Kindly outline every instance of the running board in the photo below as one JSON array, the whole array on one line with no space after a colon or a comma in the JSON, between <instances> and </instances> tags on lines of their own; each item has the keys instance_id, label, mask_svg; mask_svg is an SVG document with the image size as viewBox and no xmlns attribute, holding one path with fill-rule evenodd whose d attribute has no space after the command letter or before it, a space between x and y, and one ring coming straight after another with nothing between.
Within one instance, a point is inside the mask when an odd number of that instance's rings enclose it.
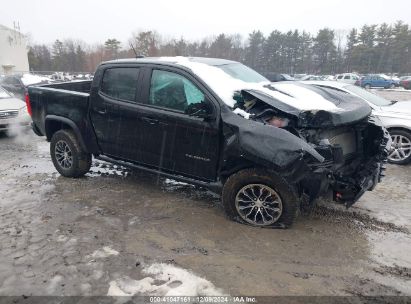
<instances>
[{"instance_id":1,"label":"running board","mask_svg":"<svg viewBox=\"0 0 411 304\"><path fill-rule=\"evenodd\" d=\"M97 159L124 166L125 167L129 167L140 170L150 173L173 179L178 181L187 183L192 184L203 187L208 189L214 193L221 195L223 186L221 182L209 182L196 180L185 176L171 174L157 169L154 169L139 165L129 162L113 158L103 155L95 156L96 160Z\"/></svg>"}]
</instances>

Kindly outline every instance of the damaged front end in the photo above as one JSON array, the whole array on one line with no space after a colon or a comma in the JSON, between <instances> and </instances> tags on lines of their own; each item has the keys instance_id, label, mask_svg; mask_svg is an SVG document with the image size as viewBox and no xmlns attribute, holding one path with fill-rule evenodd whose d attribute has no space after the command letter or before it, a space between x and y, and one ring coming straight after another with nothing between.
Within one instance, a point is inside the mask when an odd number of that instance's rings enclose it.
<instances>
[{"instance_id":1,"label":"damaged front end","mask_svg":"<svg viewBox=\"0 0 411 304\"><path fill-rule=\"evenodd\" d=\"M303 199L302 204L308 207L316 197L323 195L331 191L334 201L345 204L348 207L354 204L366 191L372 191L384 175L385 165L389 150L391 140L387 131L376 117L371 116L352 125L320 131L304 130L305 135L308 140L316 145L316 150L325 158L324 162L320 164L312 161L309 165L313 173L300 181L300 187Z\"/></svg>"},{"instance_id":2,"label":"damaged front end","mask_svg":"<svg viewBox=\"0 0 411 304\"><path fill-rule=\"evenodd\" d=\"M279 173L291 183L298 192L302 209L310 209L318 197L332 193L334 201L344 204L348 207L355 203L365 192L373 189L383 176L390 145L390 136L377 117L370 116L371 110L363 102L351 97L341 96L335 97L344 109L333 113L326 111L301 111L259 92L249 90L239 93L234 111L222 111L222 118L224 126L225 143L221 175L228 176L230 172L257 165L274 170ZM341 104L341 98L348 98L349 106ZM333 94L328 92L321 92L325 94Z\"/></svg>"}]
</instances>

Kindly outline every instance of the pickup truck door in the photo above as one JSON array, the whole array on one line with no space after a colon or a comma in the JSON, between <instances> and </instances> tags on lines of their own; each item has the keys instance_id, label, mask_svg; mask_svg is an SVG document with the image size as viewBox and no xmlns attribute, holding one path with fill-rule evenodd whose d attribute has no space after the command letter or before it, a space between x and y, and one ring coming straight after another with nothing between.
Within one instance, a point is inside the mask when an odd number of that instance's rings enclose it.
<instances>
[{"instance_id":1,"label":"pickup truck door","mask_svg":"<svg viewBox=\"0 0 411 304\"><path fill-rule=\"evenodd\" d=\"M90 114L99 146L104 154L118 158L127 158L126 149L130 149L129 145L135 142L127 143L132 132L138 132L138 122L134 117L132 108L135 103L140 91L138 89L139 84L138 80L140 75L138 67L118 66L109 68L104 71L100 85L97 90L92 89ZM129 106L132 109L128 110ZM126 147L125 143L129 144Z\"/></svg>"},{"instance_id":2,"label":"pickup truck door","mask_svg":"<svg viewBox=\"0 0 411 304\"><path fill-rule=\"evenodd\" d=\"M162 67L146 71L143 93L145 105L141 115L143 138L144 144L141 151L141 156L144 163L157 169L207 180L214 180L216 176L220 135L217 114L218 106L213 104L202 86L190 75L174 69ZM187 110L203 106L209 108L214 118L201 118L187 114Z\"/></svg>"}]
</instances>

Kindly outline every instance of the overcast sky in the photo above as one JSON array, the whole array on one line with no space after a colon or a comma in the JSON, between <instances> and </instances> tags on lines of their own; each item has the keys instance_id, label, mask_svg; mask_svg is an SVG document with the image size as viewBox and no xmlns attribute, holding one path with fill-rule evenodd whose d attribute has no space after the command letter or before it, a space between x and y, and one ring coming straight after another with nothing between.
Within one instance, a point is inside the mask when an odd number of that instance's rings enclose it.
<instances>
[{"instance_id":1,"label":"overcast sky","mask_svg":"<svg viewBox=\"0 0 411 304\"><path fill-rule=\"evenodd\" d=\"M393 1L381 0L256 0L202 0L151 0L146 1L130 0L64 0L1 0L0 24L13 28L13 21L19 22L22 33L30 33L33 42L50 43L57 39L73 38L83 40L88 43L104 42L108 38L116 38L124 42L129 39L133 31L155 29L165 37L182 37L193 40L222 33L241 33L244 37L253 30L258 28L266 34L275 29L283 31L291 29L305 30L312 33L323 27L346 30L366 24L387 22L392 23L399 19L411 24L411 0L397 0Z\"/></svg>"}]
</instances>

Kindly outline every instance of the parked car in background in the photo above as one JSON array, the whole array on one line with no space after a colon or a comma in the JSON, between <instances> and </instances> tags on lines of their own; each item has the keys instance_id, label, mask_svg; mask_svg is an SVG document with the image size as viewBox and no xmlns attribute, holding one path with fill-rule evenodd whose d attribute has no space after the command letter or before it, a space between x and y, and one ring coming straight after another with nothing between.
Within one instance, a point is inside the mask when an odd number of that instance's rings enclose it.
<instances>
[{"instance_id":1,"label":"parked car in background","mask_svg":"<svg viewBox=\"0 0 411 304\"><path fill-rule=\"evenodd\" d=\"M321 78L321 80L327 80L331 81L335 80L335 76L331 75L322 75Z\"/></svg>"},{"instance_id":2,"label":"parked car in background","mask_svg":"<svg viewBox=\"0 0 411 304\"><path fill-rule=\"evenodd\" d=\"M1 79L0 85L8 91L14 94L16 98L23 100L26 92L29 85L42 84L46 84L51 82L51 79L47 77L30 74L24 74L20 75L8 75Z\"/></svg>"},{"instance_id":3,"label":"parked car in background","mask_svg":"<svg viewBox=\"0 0 411 304\"><path fill-rule=\"evenodd\" d=\"M399 83L399 85L405 89L410 90L411 90L411 76L404 76L406 77L401 77L401 79Z\"/></svg>"},{"instance_id":4,"label":"parked car in background","mask_svg":"<svg viewBox=\"0 0 411 304\"><path fill-rule=\"evenodd\" d=\"M367 89L374 88L386 88L384 89L393 88L399 86L399 82L395 80L383 77L384 76L378 75L368 75L360 79L355 82L355 85L360 86Z\"/></svg>"},{"instance_id":5,"label":"parked car in background","mask_svg":"<svg viewBox=\"0 0 411 304\"><path fill-rule=\"evenodd\" d=\"M303 81L307 81L312 80L310 81L317 80L322 80L322 77L321 76L313 75L307 75L299 79Z\"/></svg>"},{"instance_id":6,"label":"parked car in background","mask_svg":"<svg viewBox=\"0 0 411 304\"><path fill-rule=\"evenodd\" d=\"M307 83L326 88L331 88L354 95L366 101L370 105L373 110L374 115L378 116L391 135L392 143L390 154L388 157L389 162L397 164L405 164L411 162L411 102L407 101L389 101L357 86L336 82L307 82Z\"/></svg>"},{"instance_id":7,"label":"parked car in background","mask_svg":"<svg viewBox=\"0 0 411 304\"><path fill-rule=\"evenodd\" d=\"M399 83L400 79L399 77L394 74L390 75L384 74L379 74L379 76L383 77L383 78L392 80L398 83Z\"/></svg>"},{"instance_id":8,"label":"parked car in background","mask_svg":"<svg viewBox=\"0 0 411 304\"><path fill-rule=\"evenodd\" d=\"M29 127L31 120L27 110L26 103L21 100L16 98L10 93L4 89L5 88L0 87L0 131L14 130L18 128L25 127Z\"/></svg>"},{"instance_id":9,"label":"parked car in background","mask_svg":"<svg viewBox=\"0 0 411 304\"><path fill-rule=\"evenodd\" d=\"M296 79L297 80L302 80L300 79L304 77L308 75L306 74L292 74L292 77Z\"/></svg>"},{"instance_id":10,"label":"parked car in background","mask_svg":"<svg viewBox=\"0 0 411 304\"><path fill-rule=\"evenodd\" d=\"M356 81L360 79L360 78L357 74L351 73L346 73L337 75L336 76L335 80L342 82L351 84L355 84Z\"/></svg>"},{"instance_id":11,"label":"parked car in background","mask_svg":"<svg viewBox=\"0 0 411 304\"><path fill-rule=\"evenodd\" d=\"M268 80L272 82L287 81L295 81L295 78L294 78L287 74L271 73L267 73L263 75L268 79Z\"/></svg>"},{"instance_id":12,"label":"parked car in background","mask_svg":"<svg viewBox=\"0 0 411 304\"><path fill-rule=\"evenodd\" d=\"M224 208L231 219L257 226L289 227L301 208L309 208L318 197L331 192L335 201L351 206L367 191L371 191L382 178L383 166L389 150L389 134L378 119L370 115L372 109L361 99L326 88L321 89L291 81L271 83L261 75L238 62L209 58L160 57L153 58L116 60L100 64L93 80L29 87L29 111L32 115L34 132L51 142L50 153L54 166L61 175L68 177L80 177L90 170L92 156L205 187L221 195Z\"/></svg>"}]
</instances>

